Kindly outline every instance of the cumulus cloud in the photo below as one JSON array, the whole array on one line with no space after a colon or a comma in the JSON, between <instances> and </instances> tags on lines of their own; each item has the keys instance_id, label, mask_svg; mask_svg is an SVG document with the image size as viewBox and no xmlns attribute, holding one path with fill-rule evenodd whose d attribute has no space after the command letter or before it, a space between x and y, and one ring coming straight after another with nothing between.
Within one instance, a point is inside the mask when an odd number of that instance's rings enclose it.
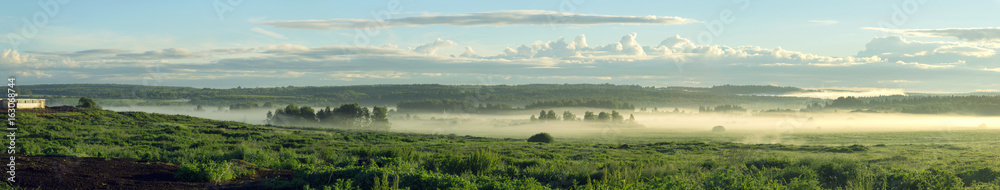
<instances>
[{"instance_id":1,"label":"cumulus cloud","mask_svg":"<svg viewBox=\"0 0 1000 190\"><path fill-rule=\"evenodd\" d=\"M466 46L465 49L465 51L459 56L464 57L477 57L476 53L475 52L472 48L473 47Z\"/></svg>"},{"instance_id":2,"label":"cumulus cloud","mask_svg":"<svg viewBox=\"0 0 1000 190\"><path fill-rule=\"evenodd\" d=\"M619 42L621 45L621 50L624 54L629 55L645 56L646 54L643 49L641 45L635 40L637 33L632 33L622 37L621 41Z\"/></svg>"},{"instance_id":3,"label":"cumulus cloud","mask_svg":"<svg viewBox=\"0 0 1000 190\"><path fill-rule=\"evenodd\" d=\"M82 81L138 81L147 77L149 65L161 65L156 78L185 81L198 80L221 80L244 81L248 79L263 78L313 85L324 85L314 80L320 79L354 83L375 82L406 82L450 83L433 77L478 76L502 76L507 82L536 83L543 79L547 83L603 83L608 81L646 85L691 84L711 85L737 83L807 86L826 85L892 87L916 82L908 78L921 75L920 85L939 90L950 88L999 88L983 78L995 77L995 73L986 71L1000 72L996 65L983 65L997 56L980 57L955 52L977 52L948 46L967 47L957 43L907 41L899 37L874 38L858 56L835 57L820 55L774 47L709 45L697 45L685 38L675 35L662 40L659 44L639 45L639 34L628 33L602 46L587 46L591 42L583 35L576 36L572 41L560 37L550 41L536 41L506 48L500 53L488 55L477 54L472 47L466 46L460 55L436 55L438 49L459 44L442 38L415 48L402 48L390 44L383 46L355 46L339 45L312 47L294 44L278 44L259 47L244 47L195 51L171 51L176 54L187 55L234 53L230 55L166 64L169 59L138 59L116 56L82 60L85 66L72 70L54 66L36 70L51 76L76 76ZM36 65L42 61L63 59L57 55L36 57L16 53L12 50L2 54L4 66L14 65L8 60L22 60L19 66ZM166 50L161 50L155 57L169 57ZM138 57L148 53L128 53Z\"/></svg>"},{"instance_id":4,"label":"cumulus cloud","mask_svg":"<svg viewBox=\"0 0 1000 190\"><path fill-rule=\"evenodd\" d=\"M906 40L899 36L889 36L887 37L878 37L868 42L865 46L864 50L858 52L857 57L872 56L878 56L886 59L890 62L895 62L900 61L909 62L932 63L936 64L961 63L962 65L981 66L988 66L1000 62L1000 56L996 56L997 49L985 46L959 42L926 42Z\"/></svg>"},{"instance_id":5,"label":"cumulus cloud","mask_svg":"<svg viewBox=\"0 0 1000 190\"><path fill-rule=\"evenodd\" d=\"M970 28L955 28L933 29L894 29L871 27L863 27L862 29L874 30L879 31L904 35L904 36L921 37L944 37L957 38L963 40L976 42L989 41L1000 41L1000 27Z\"/></svg>"},{"instance_id":6,"label":"cumulus cloud","mask_svg":"<svg viewBox=\"0 0 1000 190\"><path fill-rule=\"evenodd\" d=\"M23 55L18 52L18 51L10 49L6 49L1 52L0 53L0 64L20 64L31 60L35 60L29 55Z\"/></svg>"},{"instance_id":7,"label":"cumulus cloud","mask_svg":"<svg viewBox=\"0 0 1000 190\"><path fill-rule=\"evenodd\" d=\"M307 20L284 20L255 22L258 24L282 28L329 30L352 29L363 28L374 26L385 28L394 27L408 27L438 25L463 26L497 26L520 25L584 25L607 24L655 24L660 25L694 23L698 21L691 19L666 16L626 16L581 14L540 10L509 10L507 11L498 11L448 15L428 15L398 18L392 18L383 20L353 19Z\"/></svg>"},{"instance_id":8,"label":"cumulus cloud","mask_svg":"<svg viewBox=\"0 0 1000 190\"><path fill-rule=\"evenodd\" d=\"M448 47L455 46L458 44L450 40L443 40L439 38L438 37L435 41L424 45L419 46L414 49L415 52L417 52L425 54L434 55L438 49Z\"/></svg>"}]
</instances>

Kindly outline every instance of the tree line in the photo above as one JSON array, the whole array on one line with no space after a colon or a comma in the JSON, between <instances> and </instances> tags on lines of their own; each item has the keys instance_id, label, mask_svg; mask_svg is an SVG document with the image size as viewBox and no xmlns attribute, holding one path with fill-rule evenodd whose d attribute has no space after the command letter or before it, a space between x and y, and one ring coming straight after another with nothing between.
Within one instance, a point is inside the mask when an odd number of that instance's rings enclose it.
<instances>
[{"instance_id":1,"label":"tree line","mask_svg":"<svg viewBox=\"0 0 1000 190\"><path fill-rule=\"evenodd\" d=\"M628 121L624 119L623 115L616 111L606 112L600 112L597 114L591 111L586 111L582 117L578 117L570 111L564 111L561 116L556 114L555 110L541 110L538 115L531 115L530 120L533 122L562 121L577 121L600 122L623 123L635 123L635 119L633 114L630 114Z\"/></svg>"},{"instance_id":2,"label":"tree line","mask_svg":"<svg viewBox=\"0 0 1000 190\"><path fill-rule=\"evenodd\" d=\"M266 116L268 124L280 125L321 124L352 128L387 129L391 126L387 118L388 116L388 111L386 107L373 106L371 110L366 107L361 107L359 103L352 103L350 104L342 104L338 107L332 109L328 106L324 109L316 110L308 106L299 107L293 104L287 105L286 107L277 109L273 112L269 111Z\"/></svg>"}]
</instances>

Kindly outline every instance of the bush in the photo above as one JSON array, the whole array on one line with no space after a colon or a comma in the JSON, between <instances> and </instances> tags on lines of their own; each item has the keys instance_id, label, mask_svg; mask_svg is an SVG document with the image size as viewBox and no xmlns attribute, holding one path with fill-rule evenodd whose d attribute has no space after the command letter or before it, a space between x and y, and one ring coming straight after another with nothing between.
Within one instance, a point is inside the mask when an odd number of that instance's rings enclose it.
<instances>
[{"instance_id":1,"label":"bush","mask_svg":"<svg viewBox=\"0 0 1000 190\"><path fill-rule=\"evenodd\" d=\"M750 161L745 164L747 167L766 168L764 167L771 168L784 168L790 165L791 165L791 163L790 159L786 158L775 158L771 157L773 158L766 158Z\"/></svg>"},{"instance_id":2,"label":"bush","mask_svg":"<svg viewBox=\"0 0 1000 190\"><path fill-rule=\"evenodd\" d=\"M450 174L461 174L467 172L475 174L481 174L488 171L501 164L501 161L498 155L484 150L479 150L466 157L458 157L453 155L449 155L436 159L430 160L424 163L423 167L428 170L434 170Z\"/></svg>"},{"instance_id":3,"label":"bush","mask_svg":"<svg viewBox=\"0 0 1000 190\"><path fill-rule=\"evenodd\" d=\"M216 182L229 180L244 175L252 174L255 171L230 164L229 162L217 162L211 161L206 163L194 162L182 163L174 175L175 179L183 181L198 182Z\"/></svg>"},{"instance_id":4,"label":"bush","mask_svg":"<svg viewBox=\"0 0 1000 190\"><path fill-rule=\"evenodd\" d=\"M526 141L528 142L537 142L548 143L552 143L554 139L550 134L542 132L543 133L539 133L532 136Z\"/></svg>"},{"instance_id":5,"label":"bush","mask_svg":"<svg viewBox=\"0 0 1000 190\"><path fill-rule=\"evenodd\" d=\"M720 126L716 126L712 128L712 132L725 132L726 129L723 126L719 125Z\"/></svg>"},{"instance_id":6,"label":"bush","mask_svg":"<svg viewBox=\"0 0 1000 190\"><path fill-rule=\"evenodd\" d=\"M951 172L935 168L928 169L930 170L916 172L906 171L897 171L879 177L883 179L880 183L876 183L876 188L880 188L897 187L903 189L960 189L963 185L962 179Z\"/></svg>"},{"instance_id":7,"label":"bush","mask_svg":"<svg viewBox=\"0 0 1000 190\"><path fill-rule=\"evenodd\" d=\"M957 176L961 178L965 185L971 185L975 182L988 183L1000 179L1000 171L995 170L991 168L986 167L978 169L970 169L959 173Z\"/></svg>"}]
</instances>

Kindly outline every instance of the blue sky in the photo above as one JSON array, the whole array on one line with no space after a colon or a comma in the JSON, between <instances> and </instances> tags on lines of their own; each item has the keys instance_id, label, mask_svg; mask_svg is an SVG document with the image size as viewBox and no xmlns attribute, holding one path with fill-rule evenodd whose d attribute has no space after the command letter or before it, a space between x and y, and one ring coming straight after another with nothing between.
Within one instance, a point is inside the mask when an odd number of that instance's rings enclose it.
<instances>
[{"instance_id":1,"label":"blue sky","mask_svg":"<svg viewBox=\"0 0 1000 190\"><path fill-rule=\"evenodd\" d=\"M206 87L305 86L419 83L464 84L584 83L638 84L648 86L706 86L726 84L768 84L814 88L843 87L888 88L930 92L995 91L1000 88L1000 56L995 54L1000 47L1000 1L990 0L956 2L925 0L843 1L757 1L753 0L699 1L597 1L593 0L470 2L393 0L387 1L301 1L279 2L239 1L80 1L46 0L8 2L0 11L0 73L18 77L22 84L76 83L111 83ZM573 42L583 34L586 47Z\"/></svg>"}]
</instances>

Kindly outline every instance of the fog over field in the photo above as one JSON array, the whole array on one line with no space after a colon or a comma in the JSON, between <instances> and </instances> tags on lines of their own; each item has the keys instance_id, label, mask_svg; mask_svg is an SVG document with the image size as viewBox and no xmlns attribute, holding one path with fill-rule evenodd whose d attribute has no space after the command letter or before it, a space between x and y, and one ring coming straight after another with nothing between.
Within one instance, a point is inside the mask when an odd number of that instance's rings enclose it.
<instances>
[{"instance_id":1,"label":"fog over field","mask_svg":"<svg viewBox=\"0 0 1000 190\"><path fill-rule=\"evenodd\" d=\"M634 114L636 122L643 127L622 127L593 122L575 121L563 121L531 122L528 118L532 115L538 115L536 111L523 110L499 114L444 113L409 113L420 119L405 119L406 113L396 113L390 115L391 131L436 134L449 134L507 138L523 138L539 132L547 132L557 136L583 139L610 140L622 140L618 138L682 135L708 136L717 135L710 132L713 126L725 126L727 134L741 136L736 142L759 144L793 144L802 143L779 138L783 135L794 134L887 132L912 131L944 131L992 128L1000 125L1000 117L935 114L846 113L812 113L762 113L752 114L689 113L648 112L644 111L629 112L621 111L627 120L629 114ZM105 109L117 111L137 111L168 114L179 114L218 120L244 122L254 124L266 124L264 117L269 109L227 110L219 110L215 107L209 107L202 111L195 111L196 106L131 106L127 107L105 107ZM558 113L568 110L580 117L588 110L597 112L610 110L579 108L552 108Z\"/></svg>"}]
</instances>

